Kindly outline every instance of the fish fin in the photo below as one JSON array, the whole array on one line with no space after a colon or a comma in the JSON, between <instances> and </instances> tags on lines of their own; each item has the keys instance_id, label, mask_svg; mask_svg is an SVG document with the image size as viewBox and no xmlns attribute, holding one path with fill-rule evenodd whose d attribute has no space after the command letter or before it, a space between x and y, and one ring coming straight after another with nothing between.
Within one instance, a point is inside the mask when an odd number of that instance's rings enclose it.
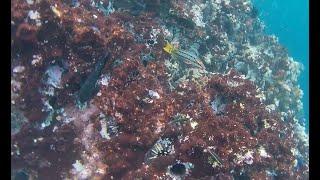
<instances>
[{"instance_id":1,"label":"fish fin","mask_svg":"<svg viewBox=\"0 0 320 180\"><path fill-rule=\"evenodd\" d=\"M188 51L192 54L196 55L194 56L199 56L199 54L198 50L200 46L198 43L193 43L195 44L192 44Z\"/></svg>"},{"instance_id":2,"label":"fish fin","mask_svg":"<svg viewBox=\"0 0 320 180\"><path fill-rule=\"evenodd\" d=\"M172 44L168 43L165 43L167 44L163 47L164 51L165 51L170 54L174 53L172 52L175 51L175 49Z\"/></svg>"}]
</instances>

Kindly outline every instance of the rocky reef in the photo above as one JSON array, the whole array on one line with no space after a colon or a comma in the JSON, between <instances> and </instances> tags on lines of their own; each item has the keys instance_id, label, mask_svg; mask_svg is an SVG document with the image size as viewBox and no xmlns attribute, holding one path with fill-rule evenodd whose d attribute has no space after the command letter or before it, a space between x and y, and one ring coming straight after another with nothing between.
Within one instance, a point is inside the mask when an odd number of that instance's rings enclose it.
<instances>
[{"instance_id":1,"label":"rocky reef","mask_svg":"<svg viewBox=\"0 0 320 180\"><path fill-rule=\"evenodd\" d=\"M309 179L308 135L304 131L301 99L303 94L297 82L302 66L291 58L285 48L280 45L276 37L265 34L256 9L249 0L136 0L11 0L11 7L11 147L12 179L102 179ZM162 48L168 43L180 54L168 53ZM200 69L196 64L202 64Z\"/></svg>"}]
</instances>

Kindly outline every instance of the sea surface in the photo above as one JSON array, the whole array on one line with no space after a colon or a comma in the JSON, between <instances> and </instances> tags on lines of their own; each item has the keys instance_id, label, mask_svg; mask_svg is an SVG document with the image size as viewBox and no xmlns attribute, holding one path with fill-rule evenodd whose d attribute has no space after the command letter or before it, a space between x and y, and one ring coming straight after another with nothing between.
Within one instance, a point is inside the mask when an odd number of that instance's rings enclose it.
<instances>
[{"instance_id":1,"label":"sea surface","mask_svg":"<svg viewBox=\"0 0 320 180\"><path fill-rule=\"evenodd\" d=\"M306 132L309 128L309 1L307 0L252 0L252 1L259 11L259 15L261 19L265 25L265 29L267 34L272 34L276 35L279 39L280 43L288 49L289 54L294 60L298 61L303 64L304 68L300 76L299 82L304 94L303 99L303 104L304 114L306 126Z\"/></svg>"}]
</instances>

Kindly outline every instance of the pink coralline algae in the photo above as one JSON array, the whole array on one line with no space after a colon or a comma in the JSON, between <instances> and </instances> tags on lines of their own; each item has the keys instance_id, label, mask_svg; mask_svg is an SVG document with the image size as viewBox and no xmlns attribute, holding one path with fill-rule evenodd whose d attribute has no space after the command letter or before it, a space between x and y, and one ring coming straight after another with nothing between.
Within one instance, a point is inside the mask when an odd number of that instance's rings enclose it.
<instances>
[{"instance_id":1,"label":"pink coralline algae","mask_svg":"<svg viewBox=\"0 0 320 180\"><path fill-rule=\"evenodd\" d=\"M254 9L250 1L178 0L174 1L162 0L115 1L111 0L98 1L90 0L11 0L12 73L11 82L11 145L12 179L23 176L31 179L124 179L309 179L308 137L299 121L301 110L301 91L297 83L301 65L293 60L273 36L263 35L263 28L254 13ZM193 54L194 63L203 64L204 68L188 65L182 57L175 58L163 50L167 42L189 54Z\"/></svg>"}]
</instances>

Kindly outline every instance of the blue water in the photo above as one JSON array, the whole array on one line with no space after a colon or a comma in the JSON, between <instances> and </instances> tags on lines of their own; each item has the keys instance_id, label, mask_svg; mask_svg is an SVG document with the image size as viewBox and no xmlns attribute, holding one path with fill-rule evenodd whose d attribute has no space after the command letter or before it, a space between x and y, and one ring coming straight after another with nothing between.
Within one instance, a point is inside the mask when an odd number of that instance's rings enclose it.
<instances>
[{"instance_id":1,"label":"blue water","mask_svg":"<svg viewBox=\"0 0 320 180\"><path fill-rule=\"evenodd\" d=\"M303 98L304 110L304 114L307 132L309 128L309 14L309 0L253 0L254 5L257 7L260 13L260 17L266 26L266 33L276 35L279 39L280 43L285 46L288 50L290 55L297 61L301 62L303 64L304 68L300 77L299 82L304 94Z\"/></svg>"}]
</instances>

